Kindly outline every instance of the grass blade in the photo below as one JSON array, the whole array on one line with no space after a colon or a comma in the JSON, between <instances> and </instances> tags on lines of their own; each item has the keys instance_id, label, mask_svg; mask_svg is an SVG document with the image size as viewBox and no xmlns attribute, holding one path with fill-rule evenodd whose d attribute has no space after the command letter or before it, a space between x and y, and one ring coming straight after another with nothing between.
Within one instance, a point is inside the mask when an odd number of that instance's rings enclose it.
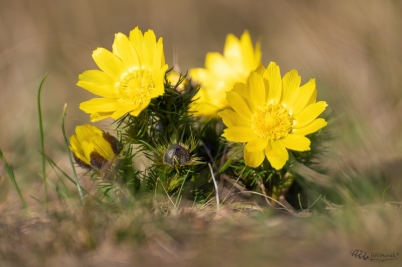
<instances>
[{"instance_id":1,"label":"grass blade","mask_svg":"<svg viewBox=\"0 0 402 267\"><path fill-rule=\"evenodd\" d=\"M65 177L71 182L76 185L76 182L67 174L61 169L60 168L49 156L45 155L47 161L54 167ZM100 204L104 204L100 199L95 196L91 195L85 188L80 186L80 189L86 194L87 194L93 198L96 202Z\"/></svg>"},{"instance_id":2,"label":"grass blade","mask_svg":"<svg viewBox=\"0 0 402 267\"><path fill-rule=\"evenodd\" d=\"M15 178L14 173L11 166L9 165L3 155L2 151L0 149L0 160L2 160L4 164L5 168L6 171L10 179L18 194L21 202L24 209L28 210L28 207L22 195Z\"/></svg>"},{"instance_id":3,"label":"grass blade","mask_svg":"<svg viewBox=\"0 0 402 267\"><path fill-rule=\"evenodd\" d=\"M44 140L43 125L42 121L41 102L40 98L41 94L42 86L47 76L47 74L45 74L41 81L38 89L37 102L38 107L39 123L39 127L41 144L42 164L42 174L44 181L45 202L47 208L48 198L48 194L46 178L45 160L44 155L45 151L44 150Z\"/></svg>"},{"instance_id":4,"label":"grass blade","mask_svg":"<svg viewBox=\"0 0 402 267\"><path fill-rule=\"evenodd\" d=\"M81 187L79 184L78 178L76 172L72 158L71 153L69 146L69 145L65 132L65 122L64 124L66 114L67 104L65 104L63 109L62 124L62 131L64 138L65 143L66 145L67 151L71 165L73 172L75 180L76 185L81 198L82 203L84 200L82 192Z\"/></svg>"}]
</instances>

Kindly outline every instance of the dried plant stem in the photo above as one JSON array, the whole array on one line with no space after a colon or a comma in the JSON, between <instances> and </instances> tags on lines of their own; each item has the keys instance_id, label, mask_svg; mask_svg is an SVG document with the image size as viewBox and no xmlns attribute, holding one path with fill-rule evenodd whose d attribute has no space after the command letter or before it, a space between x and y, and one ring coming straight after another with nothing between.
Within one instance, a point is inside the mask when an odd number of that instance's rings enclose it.
<instances>
[{"instance_id":1,"label":"dried plant stem","mask_svg":"<svg viewBox=\"0 0 402 267\"><path fill-rule=\"evenodd\" d=\"M209 162L208 165L211 173L212 179L215 187L216 195L217 209L217 213L219 213L220 206L219 199L219 195L218 186L215 178L214 173L210 164Z\"/></svg>"},{"instance_id":2,"label":"dried plant stem","mask_svg":"<svg viewBox=\"0 0 402 267\"><path fill-rule=\"evenodd\" d=\"M290 210L284 205L275 199L266 195L264 195L264 194L252 191L245 191L241 192L238 193L249 193L259 195L269 199L273 202L274 202L280 205L281 206L287 211L291 214L295 214L296 213L291 210Z\"/></svg>"},{"instance_id":3,"label":"dried plant stem","mask_svg":"<svg viewBox=\"0 0 402 267\"><path fill-rule=\"evenodd\" d=\"M163 185L161 181L160 183L167 196L169 200L172 204L177 211L177 208L175 204L169 195L167 191ZM159 180L160 181L159 177L156 182L157 184ZM155 193L156 195L156 191L155 189ZM156 190L156 187L155 188Z\"/></svg>"},{"instance_id":4,"label":"dried plant stem","mask_svg":"<svg viewBox=\"0 0 402 267\"><path fill-rule=\"evenodd\" d=\"M269 200L268 198L269 198L267 194L266 193L266 189L263 183L259 180L257 180L257 185L260 187L266 201L269 206L273 206L272 205Z\"/></svg>"}]
</instances>

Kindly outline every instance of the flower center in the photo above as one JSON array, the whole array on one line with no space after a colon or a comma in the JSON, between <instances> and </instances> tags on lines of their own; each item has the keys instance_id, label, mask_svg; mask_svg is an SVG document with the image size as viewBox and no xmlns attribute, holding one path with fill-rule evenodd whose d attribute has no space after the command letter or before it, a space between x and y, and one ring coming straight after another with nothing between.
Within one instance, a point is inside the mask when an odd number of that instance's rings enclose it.
<instances>
[{"instance_id":1,"label":"flower center","mask_svg":"<svg viewBox=\"0 0 402 267\"><path fill-rule=\"evenodd\" d=\"M284 107L280 104L266 104L268 105L258 107L252 117L252 128L257 135L261 138L270 140L269 141L281 139L285 137L289 134L292 129L292 119L287 108Z\"/></svg>"},{"instance_id":2,"label":"flower center","mask_svg":"<svg viewBox=\"0 0 402 267\"><path fill-rule=\"evenodd\" d=\"M153 74L147 70L141 69L129 73L126 77L122 80L118 89L118 96L119 100L118 101L123 103L127 105L136 105L144 103L150 98L151 93L155 86Z\"/></svg>"}]
</instances>

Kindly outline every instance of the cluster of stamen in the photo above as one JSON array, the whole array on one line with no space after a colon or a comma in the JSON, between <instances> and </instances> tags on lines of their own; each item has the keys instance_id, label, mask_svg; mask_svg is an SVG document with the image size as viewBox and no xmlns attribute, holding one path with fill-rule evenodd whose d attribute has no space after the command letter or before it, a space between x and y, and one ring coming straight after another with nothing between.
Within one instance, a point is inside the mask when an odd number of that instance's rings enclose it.
<instances>
[{"instance_id":1,"label":"cluster of stamen","mask_svg":"<svg viewBox=\"0 0 402 267\"><path fill-rule=\"evenodd\" d=\"M129 73L121 82L119 86L118 93L119 101L127 105L136 105L144 103L150 98L151 93L155 86L153 74L147 70L140 69Z\"/></svg>"},{"instance_id":2,"label":"cluster of stamen","mask_svg":"<svg viewBox=\"0 0 402 267\"><path fill-rule=\"evenodd\" d=\"M252 117L252 128L254 131L260 138L267 139L270 141L282 139L288 135L292 129L292 119L289 114L289 110L280 104L269 104L257 108Z\"/></svg>"}]
</instances>

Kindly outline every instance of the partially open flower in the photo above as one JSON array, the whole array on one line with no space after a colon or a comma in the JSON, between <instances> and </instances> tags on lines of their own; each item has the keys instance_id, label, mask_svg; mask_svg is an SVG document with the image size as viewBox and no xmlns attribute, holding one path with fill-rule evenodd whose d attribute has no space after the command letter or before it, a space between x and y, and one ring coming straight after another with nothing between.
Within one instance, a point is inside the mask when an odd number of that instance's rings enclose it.
<instances>
[{"instance_id":1,"label":"partially open flower","mask_svg":"<svg viewBox=\"0 0 402 267\"><path fill-rule=\"evenodd\" d=\"M301 151L310 151L310 140L305 136L317 131L328 124L323 118L316 118L328 107L325 101L316 102L317 94L315 80L311 79L305 85L300 86L301 79L296 70L291 71L281 77L279 66L272 61L266 69L262 66L250 75L247 83L236 83L233 90L227 93L226 98L232 109L226 109L219 113L228 128L224 130L223 136L229 141L247 143L244 148L244 156L246 165L253 167L260 166L266 157L274 169L282 169L289 157L288 150Z\"/></svg>"},{"instance_id":2,"label":"partially open flower","mask_svg":"<svg viewBox=\"0 0 402 267\"><path fill-rule=\"evenodd\" d=\"M91 114L91 121L98 121L110 117L116 120L129 113L133 116L138 116L140 112L148 106L152 98L156 98L164 93L164 79L165 73L168 67L165 63L162 37L157 41L153 31L149 30L143 34L137 27L131 31L129 37L121 33L116 33L113 45L113 53L103 48L98 48L93 52L92 57L101 70L89 70L79 75L79 80L77 85L103 98L95 98L80 104L80 109L87 113Z\"/></svg>"},{"instance_id":3,"label":"partially open flower","mask_svg":"<svg viewBox=\"0 0 402 267\"><path fill-rule=\"evenodd\" d=\"M190 155L187 149L182 146L182 145L177 144L173 144L169 146L169 147L165 152L163 156L163 162L167 165L173 166L177 164L185 164L190 161Z\"/></svg>"},{"instance_id":4,"label":"partially open flower","mask_svg":"<svg viewBox=\"0 0 402 267\"><path fill-rule=\"evenodd\" d=\"M235 82L246 82L251 72L259 66L261 57L260 45L258 41L254 50L249 33L246 30L239 39L232 34L229 34L226 39L223 55L219 53L208 53L206 57L205 68L190 69L189 75L193 81L195 81L201 85L200 91L193 97L194 101L190 107L190 111L194 112L195 116L218 117L217 113L222 110L229 107L226 97L226 93L232 89Z\"/></svg>"},{"instance_id":5,"label":"partially open flower","mask_svg":"<svg viewBox=\"0 0 402 267\"><path fill-rule=\"evenodd\" d=\"M121 148L118 140L113 136L109 134L104 132L97 127L87 124L76 127L76 134L70 137L70 149L73 153L74 158L77 164L82 167L88 169L95 169L100 170L107 163L113 160L119 153Z\"/></svg>"}]
</instances>

